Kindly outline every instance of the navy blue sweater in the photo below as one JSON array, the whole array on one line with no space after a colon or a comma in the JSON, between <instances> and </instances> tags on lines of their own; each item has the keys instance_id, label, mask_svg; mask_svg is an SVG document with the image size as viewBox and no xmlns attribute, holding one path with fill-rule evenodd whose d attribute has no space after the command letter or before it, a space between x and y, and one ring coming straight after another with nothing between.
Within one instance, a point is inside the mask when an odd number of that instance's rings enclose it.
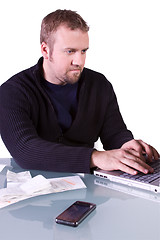
<instances>
[{"instance_id":1,"label":"navy blue sweater","mask_svg":"<svg viewBox=\"0 0 160 240\"><path fill-rule=\"evenodd\" d=\"M122 144L134 138L132 134L127 128L120 113L115 94L111 84L103 75L94 71L84 68L80 80L80 87L78 99L78 107L76 115L69 129L63 133L59 125L55 109L42 85L41 77L43 58L41 58L38 63L34 66L15 75L0 87L0 125L1 137L9 151L15 160L22 168L29 169L35 169L52 171L71 172L79 172L90 173L90 162L91 156L94 146L94 142L100 137L105 150L120 148Z\"/></svg>"},{"instance_id":2,"label":"navy blue sweater","mask_svg":"<svg viewBox=\"0 0 160 240\"><path fill-rule=\"evenodd\" d=\"M63 132L64 132L69 129L76 115L78 104L78 82L74 84L58 85L53 84L49 82L44 79L42 79L42 83L46 92L48 95L55 110L59 125L61 127L62 131Z\"/></svg>"}]
</instances>

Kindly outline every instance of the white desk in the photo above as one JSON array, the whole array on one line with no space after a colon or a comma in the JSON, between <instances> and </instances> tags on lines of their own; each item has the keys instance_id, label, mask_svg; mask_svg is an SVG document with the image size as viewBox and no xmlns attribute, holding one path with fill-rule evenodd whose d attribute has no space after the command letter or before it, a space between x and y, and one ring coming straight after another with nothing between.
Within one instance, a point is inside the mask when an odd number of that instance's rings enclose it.
<instances>
[{"instance_id":1,"label":"white desk","mask_svg":"<svg viewBox=\"0 0 160 240\"><path fill-rule=\"evenodd\" d=\"M41 196L22 201L13 205L0 209L0 240L7 240L69 240L115 240L160 240L160 202L152 201L137 197L104 187L95 184L97 178L92 175L84 175L83 180L87 187L87 189L76 190ZM97 206L96 210L90 215L76 228L55 224L55 217L76 200L81 200L95 203ZM70 176L74 174L35 171L31 171L32 176L39 174L49 178L66 176ZM7 169L5 169L0 175L0 181L1 187L5 186L5 177ZM13 168L12 171L25 171L14 164L14 161L12 161ZM0 159L1 163L4 159Z\"/></svg>"}]
</instances>

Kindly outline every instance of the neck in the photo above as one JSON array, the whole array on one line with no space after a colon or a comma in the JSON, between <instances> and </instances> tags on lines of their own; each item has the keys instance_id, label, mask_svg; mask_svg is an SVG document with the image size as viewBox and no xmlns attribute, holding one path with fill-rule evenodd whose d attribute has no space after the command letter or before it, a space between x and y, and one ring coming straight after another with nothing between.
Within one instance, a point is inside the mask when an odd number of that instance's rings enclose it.
<instances>
[{"instance_id":1,"label":"neck","mask_svg":"<svg viewBox=\"0 0 160 240\"><path fill-rule=\"evenodd\" d=\"M64 85L64 83L63 83L58 79L54 76L53 72L50 71L50 69L51 69L49 65L50 65L49 60L44 59L43 62L43 66L42 64L43 70L43 76L45 79L47 81L54 84L59 85Z\"/></svg>"}]
</instances>

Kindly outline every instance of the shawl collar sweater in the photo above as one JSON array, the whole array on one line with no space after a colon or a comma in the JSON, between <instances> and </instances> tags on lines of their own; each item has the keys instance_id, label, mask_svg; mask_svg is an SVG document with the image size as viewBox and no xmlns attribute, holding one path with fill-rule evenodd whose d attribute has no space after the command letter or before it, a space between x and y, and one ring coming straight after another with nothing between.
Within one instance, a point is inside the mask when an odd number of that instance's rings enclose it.
<instances>
[{"instance_id":1,"label":"shawl collar sweater","mask_svg":"<svg viewBox=\"0 0 160 240\"><path fill-rule=\"evenodd\" d=\"M43 58L41 58L36 65L17 74L0 86L0 125L1 137L12 156L21 167L27 169L33 169L53 171L70 172L77 172L90 173L90 161L94 146L94 142L100 137L102 143L105 150L120 148L122 144L134 138L132 134L127 128L120 113L116 97L111 83L101 74L90 69L84 68L80 80L80 87L78 99L78 106L75 118L70 128L63 134L57 120L57 117L53 106L48 96L42 87L41 78Z\"/></svg>"}]
</instances>

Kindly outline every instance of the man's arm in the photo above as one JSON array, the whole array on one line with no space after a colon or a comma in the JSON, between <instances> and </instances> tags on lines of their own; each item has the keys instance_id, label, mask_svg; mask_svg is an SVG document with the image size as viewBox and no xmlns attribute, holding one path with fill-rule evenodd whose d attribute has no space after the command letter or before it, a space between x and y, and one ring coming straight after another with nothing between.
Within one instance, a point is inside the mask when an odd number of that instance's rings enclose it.
<instances>
[{"instance_id":1,"label":"man's arm","mask_svg":"<svg viewBox=\"0 0 160 240\"><path fill-rule=\"evenodd\" d=\"M153 171L145 162L146 160L143 154L147 154L149 160L153 158L157 159L159 156L158 152L152 147L140 140L135 140L131 132L127 128L124 122L120 112L117 100L115 93L111 84L109 84L107 88L108 92L107 97L108 95L108 103L106 106L106 112L103 125L100 136L101 141L103 145L104 151L93 151L91 159L91 167L98 167L105 170L121 170L128 173L133 174L137 174L137 171L140 171L144 173L152 172Z\"/></svg>"},{"instance_id":2,"label":"man's arm","mask_svg":"<svg viewBox=\"0 0 160 240\"><path fill-rule=\"evenodd\" d=\"M46 170L50 171L71 172L79 172L90 173L90 160L93 149L85 147L79 147L67 146L61 143L49 141L43 139L39 136L33 123L30 111L30 107L28 103L28 96L26 96L25 91L26 90L22 91L16 87L11 84L9 84L0 88L0 125L1 137L15 161L23 168L28 169ZM37 104L33 102L34 105Z\"/></svg>"}]
</instances>

